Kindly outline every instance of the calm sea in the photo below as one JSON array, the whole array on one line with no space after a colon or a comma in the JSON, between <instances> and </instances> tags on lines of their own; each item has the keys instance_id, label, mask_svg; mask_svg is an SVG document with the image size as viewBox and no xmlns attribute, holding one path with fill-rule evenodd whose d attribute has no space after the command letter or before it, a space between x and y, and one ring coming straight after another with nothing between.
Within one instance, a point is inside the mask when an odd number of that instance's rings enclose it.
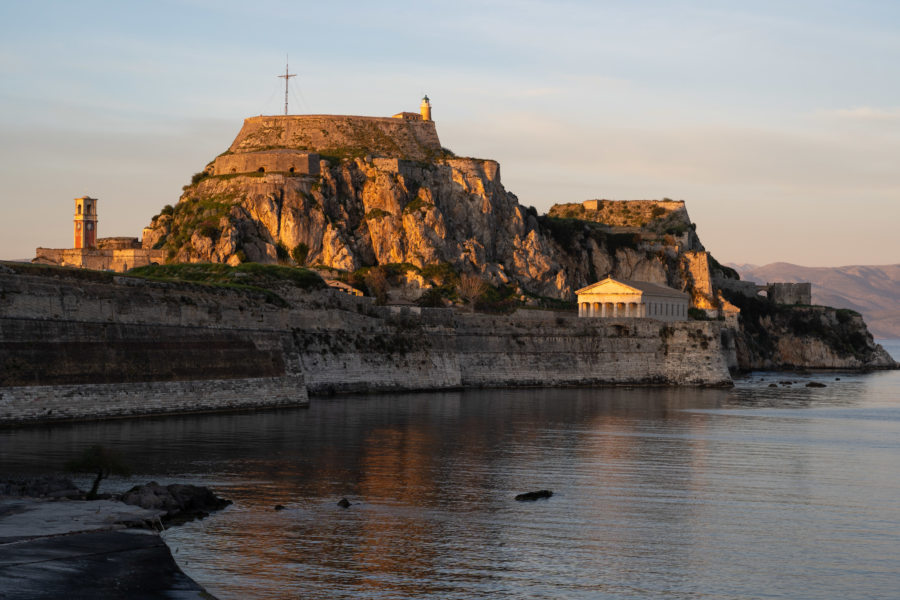
<instances>
[{"instance_id":1,"label":"calm sea","mask_svg":"<svg viewBox=\"0 0 900 600\"><path fill-rule=\"evenodd\" d=\"M642 388L500 390L317 399L305 410L131 420L0 431L0 472L52 471L89 444L100 443L120 449L134 466L135 477L104 484L110 490L149 480L211 484L235 505L204 520L171 529L164 536L184 570L219 598L461 598L897 598L900 594L900 371L864 375L759 373L739 381L733 390L649 389ZM514 501L517 492L552 489L551 499L528 503ZM354 505L344 510L335 503L344 496ZM900 357L900 341L884 344ZM825 388L806 388L809 380L826 384Z\"/></svg>"}]
</instances>

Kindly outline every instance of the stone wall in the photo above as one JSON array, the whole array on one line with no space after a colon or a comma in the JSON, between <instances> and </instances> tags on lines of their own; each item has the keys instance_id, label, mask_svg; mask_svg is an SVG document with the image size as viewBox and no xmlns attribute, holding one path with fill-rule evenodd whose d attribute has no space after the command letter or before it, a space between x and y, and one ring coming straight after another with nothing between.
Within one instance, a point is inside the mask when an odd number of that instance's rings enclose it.
<instances>
[{"instance_id":1,"label":"stone wall","mask_svg":"<svg viewBox=\"0 0 900 600\"><path fill-rule=\"evenodd\" d=\"M210 171L211 175L221 175L235 173L261 172L280 172L310 175L319 175L320 158L318 154L279 149L267 151L250 152L222 155L216 158Z\"/></svg>"},{"instance_id":2,"label":"stone wall","mask_svg":"<svg viewBox=\"0 0 900 600\"><path fill-rule=\"evenodd\" d=\"M422 161L432 159L441 154L441 145L433 121L417 121L389 118L330 115L299 115L295 116L262 116L245 119L243 126L230 148L234 154L267 150L274 147L321 153L327 155L333 154L344 155L351 154L401 158Z\"/></svg>"},{"instance_id":3,"label":"stone wall","mask_svg":"<svg viewBox=\"0 0 900 600\"><path fill-rule=\"evenodd\" d=\"M0 362L4 372L0 393L18 403L12 413L19 415L30 405L28 418L76 417L64 411L64 394L81 407L78 419L91 413L87 406L98 406L96 416L127 414L136 404L119 409L100 406L120 395L190 389L204 379L214 382L195 397L198 410L235 408L242 382L261 378L302 377L311 394L506 386L626 384L727 385L731 383L720 342L719 324L704 322L664 323L648 319L579 320L574 312L496 316L462 313L449 309L408 309L372 306L368 298L355 298L330 289L308 292L294 289L279 291L290 307L280 309L261 294L198 285L151 282L129 277L74 271L69 278L0 273L4 301L0 315ZM151 402L152 411L190 410L193 400L171 399ZM146 388L145 383L177 383L174 387ZM254 395L246 400L248 406L265 401Z\"/></svg>"},{"instance_id":4,"label":"stone wall","mask_svg":"<svg viewBox=\"0 0 900 600\"><path fill-rule=\"evenodd\" d=\"M62 266L66 266L96 270L105 270L122 272L135 267L146 266L152 264L161 264L165 262L165 251L139 248L117 249L52 249L38 247L36 251L35 263Z\"/></svg>"},{"instance_id":5,"label":"stone wall","mask_svg":"<svg viewBox=\"0 0 900 600\"><path fill-rule=\"evenodd\" d=\"M807 305L811 305L811 283L780 283L767 283L768 296L771 301L777 304L785 304L792 305L796 304Z\"/></svg>"},{"instance_id":6,"label":"stone wall","mask_svg":"<svg viewBox=\"0 0 900 600\"><path fill-rule=\"evenodd\" d=\"M141 249L141 243L137 238L131 237L108 237L106 238L99 238L97 241L97 248L102 250Z\"/></svg>"}]
</instances>

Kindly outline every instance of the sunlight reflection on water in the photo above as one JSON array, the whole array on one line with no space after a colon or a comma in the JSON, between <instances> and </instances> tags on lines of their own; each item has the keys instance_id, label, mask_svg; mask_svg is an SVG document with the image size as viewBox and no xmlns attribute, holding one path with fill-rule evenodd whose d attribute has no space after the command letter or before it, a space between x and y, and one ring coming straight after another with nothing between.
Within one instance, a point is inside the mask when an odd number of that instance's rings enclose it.
<instances>
[{"instance_id":1,"label":"sunlight reflection on water","mask_svg":"<svg viewBox=\"0 0 900 600\"><path fill-rule=\"evenodd\" d=\"M99 442L120 448L136 466L133 480L192 481L211 485L236 504L211 518L171 529L165 535L183 569L219 598L609 598L894 597L900 586L900 460L900 372L794 376L763 372L738 381L735 390L627 389L502 390L314 399L311 409L108 422L0 432L0 465L5 470L50 470L84 446ZM532 503L514 502L515 493L552 488L553 498ZM335 504L343 496L354 504L346 511ZM826 384L826 388L805 388L810 379Z\"/></svg>"}]
</instances>

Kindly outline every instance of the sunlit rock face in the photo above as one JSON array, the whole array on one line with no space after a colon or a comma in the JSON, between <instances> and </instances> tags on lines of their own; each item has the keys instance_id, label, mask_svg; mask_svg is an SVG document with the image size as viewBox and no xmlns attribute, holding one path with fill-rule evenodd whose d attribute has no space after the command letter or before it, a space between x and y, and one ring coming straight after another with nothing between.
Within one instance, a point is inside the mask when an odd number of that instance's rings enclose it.
<instances>
[{"instance_id":1,"label":"sunlit rock face","mask_svg":"<svg viewBox=\"0 0 900 600\"><path fill-rule=\"evenodd\" d=\"M539 216L503 187L497 161L457 157L440 147L433 122L381 123L400 119L377 119L380 129L350 128L341 116L335 123L318 116L316 132L300 131L301 120L283 127L272 120L249 119L229 150L196 175L174 208L168 207L144 230L144 247L164 249L169 262L282 262L323 266L348 271L381 264L408 263L418 268L444 264L461 273L476 273L495 284L510 284L534 294L573 301L575 290L607 275L665 284L691 293L694 304L704 309L717 307L705 252L697 239L682 201L638 201L631 203L593 201L554 208L548 216ZM272 172L273 158L283 150L320 158L318 164ZM565 214L569 206L581 207L574 219ZM335 139L346 146L326 148ZM258 155L261 166L249 163Z\"/></svg>"}]
</instances>

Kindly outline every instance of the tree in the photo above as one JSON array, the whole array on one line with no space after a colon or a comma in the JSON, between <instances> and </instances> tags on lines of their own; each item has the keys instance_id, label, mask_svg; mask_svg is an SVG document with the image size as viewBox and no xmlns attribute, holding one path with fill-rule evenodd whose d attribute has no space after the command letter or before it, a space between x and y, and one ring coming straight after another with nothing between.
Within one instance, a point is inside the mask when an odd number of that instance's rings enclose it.
<instances>
[{"instance_id":1,"label":"tree","mask_svg":"<svg viewBox=\"0 0 900 600\"><path fill-rule=\"evenodd\" d=\"M376 303L383 305L387 303L387 292L388 286L387 277L384 267L378 266L369 270L365 277L365 282L368 289L372 296L376 297Z\"/></svg>"},{"instance_id":2,"label":"tree","mask_svg":"<svg viewBox=\"0 0 900 600\"><path fill-rule=\"evenodd\" d=\"M92 500L97 498L97 494L101 480L112 474L130 476L130 469L121 455L117 452L99 445L93 445L83 451L80 456L67 462L65 468L68 472L81 473L92 473L96 475L91 489L87 495L87 499Z\"/></svg>"},{"instance_id":3,"label":"tree","mask_svg":"<svg viewBox=\"0 0 900 600\"><path fill-rule=\"evenodd\" d=\"M465 273L461 277L457 289L459 296L465 300L469 305L472 312L474 312L475 302L483 295L486 290L486 283L478 276L473 274Z\"/></svg>"}]
</instances>

